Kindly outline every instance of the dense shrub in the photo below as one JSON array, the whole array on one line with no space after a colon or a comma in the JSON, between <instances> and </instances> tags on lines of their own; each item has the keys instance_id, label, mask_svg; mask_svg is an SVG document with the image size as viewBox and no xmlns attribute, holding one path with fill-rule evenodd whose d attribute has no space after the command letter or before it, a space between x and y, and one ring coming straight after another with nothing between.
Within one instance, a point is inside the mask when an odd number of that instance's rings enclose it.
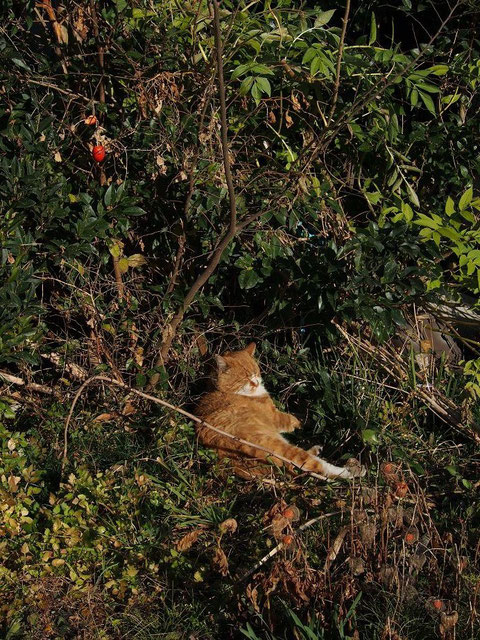
<instances>
[{"instance_id":1,"label":"dense shrub","mask_svg":"<svg viewBox=\"0 0 480 640\"><path fill-rule=\"evenodd\" d=\"M241 627L246 637L327 637L429 638L449 635L476 638L479 570L474 548L478 533L475 456L480 380L476 327L463 342L455 330L465 364L433 357L423 339L423 360L390 340L417 314L447 306L458 314L468 300L474 312L480 288L478 98L480 72L477 3L354 2L336 10L322 2L220 2L220 14L232 184L226 179L213 3L197 0L4 3L5 25L0 34L1 87L0 124L0 263L1 509L0 621L7 637L237 637ZM205 353L236 346L257 339L267 382L277 398L306 421L301 444L324 440L326 457L362 456L371 469L373 492L319 486L313 479L280 477L274 485L238 484L209 451L196 450L193 426L113 388L86 387L67 437L68 456L62 464L65 418L77 387L92 373L105 373L138 389L150 388L178 404L192 403L204 385ZM295 543L240 582L276 540L271 521L293 501L306 519L334 511L321 530L290 527ZM385 474L374 480L383 459L399 466L395 482ZM234 203L237 225L220 257L217 250L228 229ZM415 551L405 541L406 527L416 527ZM328 560L335 539L344 562ZM94 146L105 149L105 159L98 163L91 153ZM408 483L408 496L397 496L396 481ZM460 618L449 630L447 618L457 610ZM233 517L239 531L221 525ZM364 511L374 538L365 532Z\"/></svg>"}]
</instances>

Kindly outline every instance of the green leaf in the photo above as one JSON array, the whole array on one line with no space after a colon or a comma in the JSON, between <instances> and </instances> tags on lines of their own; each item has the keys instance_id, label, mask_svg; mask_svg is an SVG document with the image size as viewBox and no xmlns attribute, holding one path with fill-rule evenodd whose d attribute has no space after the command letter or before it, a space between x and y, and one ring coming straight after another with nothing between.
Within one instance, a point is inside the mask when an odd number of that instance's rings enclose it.
<instances>
[{"instance_id":1,"label":"green leaf","mask_svg":"<svg viewBox=\"0 0 480 640\"><path fill-rule=\"evenodd\" d=\"M129 265L128 258L123 257L119 259L118 263L118 267L120 271L120 273L124 274L128 271Z\"/></svg>"},{"instance_id":2,"label":"green leaf","mask_svg":"<svg viewBox=\"0 0 480 640\"><path fill-rule=\"evenodd\" d=\"M449 105L453 104L460 99L461 95L457 93L456 94L452 94L442 97L441 102L444 104Z\"/></svg>"},{"instance_id":3,"label":"green leaf","mask_svg":"<svg viewBox=\"0 0 480 640\"><path fill-rule=\"evenodd\" d=\"M449 68L448 65L444 64L439 64L431 67L429 70L434 75L439 76L444 75L448 72Z\"/></svg>"},{"instance_id":4,"label":"green leaf","mask_svg":"<svg viewBox=\"0 0 480 640\"><path fill-rule=\"evenodd\" d=\"M410 95L410 102L413 108L414 107L418 104L419 92L415 89L413 89Z\"/></svg>"},{"instance_id":5,"label":"green leaf","mask_svg":"<svg viewBox=\"0 0 480 640\"><path fill-rule=\"evenodd\" d=\"M114 184L112 183L108 188L104 196L104 202L107 207L111 204L112 199L112 195L114 195Z\"/></svg>"},{"instance_id":6,"label":"green leaf","mask_svg":"<svg viewBox=\"0 0 480 640\"><path fill-rule=\"evenodd\" d=\"M413 211L411 207L408 203L402 202L401 208L407 222L411 221L413 217Z\"/></svg>"},{"instance_id":7,"label":"green leaf","mask_svg":"<svg viewBox=\"0 0 480 640\"><path fill-rule=\"evenodd\" d=\"M255 100L257 104L260 102L262 96L262 92L256 80L252 85L251 94L252 96Z\"/></svg>"},{"instance_id":8,"label":"green leaf","mask_svg":"<svg viewBox=\"0 0 480 640\"><path fill-rule=\"evenodd\" d=\"M235 68L236 69L232 72L231 79L234 80L245 73L250 70L251 66L250 64L242 64Z\"/></svg>"},{"instance_id":9,"label":"green leaf","mask_svg":"<svg viewBox=\"0 0 480 640\"><path fill-rule=\"evenodd\" d=\"M437 230L440 225L439 224L439 223L423 214L419 214L419 218L414 221L414 225L415 224L435 230Z\"/></svg>"},{"instance_id":10,"label":"green leaf","mask_svg":"<svg viewBox=\"0 0 480 640\"><path fill-rule=\"evenodd\" d=\"M239 89L239 94L242 95L246 95L250 90L252 86L254 80L254 76L247 76L242 82Z\"/></svg>"},{"instance_id":11,"label":"green leaf","mask_svg":"<svg viewBox=\"0 0 480 640\"><path fill-rule=\"evenodd\" d=\"M449 196L448 195L447 200L445 206L445 213L449 216L450 216L454 213L455 209L455 207L453 199Z\"/></svg>"},{"instance_id":12,"label":"green leaf","mask_svg":"<svg viewBox=\"0 0 480 640\"><path fill-rule=\"evenodd\" d=\"M329 22L333 16L334 12L335 14L335 9L334 9L326 11L320 13L317 17L314 24L315 28L321 27Z\"/></svg>"},{"instance_id":13,"label":"green leaf","mask_svg":"<svg viewBox=\"0 0 480 640\"><path fill-rule=\"evenodd\" d=\"M377 191L377 192L368 193L364 193L368 201L372 204L376 204L380 201L382 197L381 193Z\"/></svg>"},{"instance_id":14,"label":"green leaf","mask_svg":"<svg viewBox=\"0 0 480 640\"><path fill-rule=\"evenodd\" d=\"M141 388L145 386L147 382L147 379L145 375L140 373L139 372L136 376L136 386Z\"/></svg>"},{"instance_id":15,"label":"green leaf","mask_svg":"<svg viewBox=\"0 0 480 640\"><path fill-rule=\"evenodd\" d=\"M271 87L270 83L268 79L264 77L259 77L256 79L256 83L259 87L261 91L269 96L271 96Z\"/></svg>"},{"instance_id":16,"label":"green leaf","mask_svg":"<svg viewBox=\"0 0 480 640\"><path fill-rule=\"evenodd\" d=\"M372 429L366 429L361 431L361 433L363 441L368 444L375 445L379 444L378 432Z\"/></svg>"},{"instance_id":17,"label":"green leaf","mask_svg":"<svg viewBox=\"0 0 480 640\"><path fill-rule=\"evenodd\" d=\"M409 183L406 184L406 185L408 196L411 202L418 208L420 207L420 203L418 197L416 193Z\"/></svg>"},{"instance_id":18,"label":"green leaf","mask_svg":"<svg viewBox=\"0 0 480 640\"><path fill-rule=\"evenodd\" d=\"M11 58L12 62L19 67L27 71L31 72L31 70L21 59L17 58Z\"/></svg>"},{"instance_id":19,"label":"green leaf","mask_svg":"<svg viewBox=\"0 0 480 640\"><path fill-rule=\"evenodd\" d=\"M306 50L302 60L302 64L305 64L309 62L315 57L317 53L317 49L311 47Z\"/></svg>"},{"instance_id":20,"label":"green leaf","mask_svg":"<svg viewBox=\"0 0 480 640\"><path fill-rule=\"evenodd\" d=\"M426 92L435 94L440 92L439 88L434 85L429 84L425 83L416 83L416 87L421 90L426 91Z\"/></svg>"},{"instance_id":21,"label":"green leaf","mask_svg":"<svg viewBox=\"0 0 480 640\"><path fill-rule=\"evenodd\" d=\"M461 243L461 236L458 232L453 229L449 227L441 227L437 230L441 235L450 239L457 243Z\"/></svg>"},{"instance_id":22,"label":"green leaf","mask_svg":"<svg viewBox=\"0 0 480 640\"><path fill-rule=\"evenodd\" d=\"M445 468L452 476L456 477L460 475L457 468L455 466L451 465L447 465Z\"/></svg>"},{"instance_id":23,"label":"green leaf","mask_svg":"<svg viewBox=\"0 0 480 640\"><path fill-rule=\"evenodd\" d=\"M132 207L127 207L123 209L122 208L122 213L126 215L131 215L136 216L145 215L146 211L143 209L137 206L130 206Z\"/></svg>"},{"instance_id":24,"label":"green leaf","mask_svg":"<svg viewBox=\"0 0 480 640\"><path fill-rule=\"evenodd\" d=\"M238 277L240 287L245 290L253 288L254 286L262 280L260 276L252 269L248 269L243 271L239 275L239 279Z\"/></svg>"},{"instance_id":25,"label":"green leaf","mask_svg":"<svg viewBox=\"0 0 480 640\"><path fill-rule=\"evenodd\" d=\"M459 201L459 206L458 204L460 211L461 211L465 210L471 202L473 197L473 187L469 187L461 197Z\"/></svg>"},{"instance_id":26,"label":"green leaf","mask_svg":"<svg viewBox=\"0 0 480 640\"><path fill-rule=\"evenodd\" d=\"M425 106L432 114L432 115L436 115L435 106L433 101L431 97L427 93L419 92L421 98Z\"/></svg>"}]
</instances>

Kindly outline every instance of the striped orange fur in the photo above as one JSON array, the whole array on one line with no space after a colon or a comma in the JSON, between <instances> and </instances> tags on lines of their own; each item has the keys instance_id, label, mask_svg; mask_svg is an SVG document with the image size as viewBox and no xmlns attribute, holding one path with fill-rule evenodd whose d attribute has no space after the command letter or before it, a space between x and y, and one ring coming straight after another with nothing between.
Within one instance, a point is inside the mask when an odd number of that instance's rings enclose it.
<instances>
[{"instance_id":1,"label":"striped orange fur","mask_svg":"<svg viewBox=\"0 0 480 640\"><path fill-rule=\"evenodd\" d=\"M289 443L281 434L293 431L301 426L296 417L278 410L263 385L259 366L254 358L255 344L251 343L245 349L216 356L217 362L217 373L214 391L206 394L202 397L196 411L197 415L208 423L234 436L265 448L286 458L306 471L323 478L351 478L365 473L359 465L348 468L335 466L316 456L318 446L306 451ZM207 446L217 450L220 457L230 459L233 463L235 471L243 477L251 477L265 474L267 468L266 463L270 461L279 466L286 465L284 461L254 447L236 441L213 431L202 425L197 425L197 433L200 441ZM289 471L293 470L293 465L287 465Z\"/></svg>"}]
</instances>

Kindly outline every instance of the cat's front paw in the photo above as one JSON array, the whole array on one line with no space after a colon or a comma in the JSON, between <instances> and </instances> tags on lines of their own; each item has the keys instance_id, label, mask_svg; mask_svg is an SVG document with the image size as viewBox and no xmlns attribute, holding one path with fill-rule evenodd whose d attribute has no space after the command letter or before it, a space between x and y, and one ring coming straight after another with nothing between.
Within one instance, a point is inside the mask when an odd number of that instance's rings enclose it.
<instances>
[{"instance_id":1,"label":"cat's front paw","mask_svg":"<svg viewBox=\"0 0 480 640\"><path fill-rule=\"evenodd\" d=\"M294 416L290 415L290 427L291 431L295 430L296 429L301 428L301 424L299 420Z\"/></svg>"},{"instance_id":2,"label":"cat's front paw","mask_svg":"<svg viewBox=\"0 0 480 640\"><path fill-rule=\"evenodd\" d=\"M282 413L281 416L279 432L284 433L289 433L301 427L300 421L294 416L286 413Z\"/></svg>"},{"instance_id":3,"label":"cat's front paw","mask_svg":"<svg viewBox=\"0 0 480 640\"><path fill-rule=\"evenodd\" d=\"M361 477L365 476L366 472L366 468L360 464L360 462L354 458L351 458L346 462L345 467L349 472L351 478L357 477Z\"/></svg>"}]
</instances>

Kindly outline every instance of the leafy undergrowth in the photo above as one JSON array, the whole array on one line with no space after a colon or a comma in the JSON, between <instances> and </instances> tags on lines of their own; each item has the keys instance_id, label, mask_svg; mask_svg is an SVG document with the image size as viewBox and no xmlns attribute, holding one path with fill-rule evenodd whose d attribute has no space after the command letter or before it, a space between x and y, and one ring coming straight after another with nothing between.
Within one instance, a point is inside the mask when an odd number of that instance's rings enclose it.
<instances>
[{"instance_id":1,"label":"leafy undergrowth","mask_svg":"<svg viewBox=\"0 0 480 640\"><path fill-rule=\"evenodd\" d=\"M329 381L331 395L341 403L344 416L361 410L372 428L363 430L364 444L345 427L319 425L320 434L305 430L302 445L325 442L324 457L337 461L359 454L370 471L361 482L327 484L305 476L287 477L278 470L263 481L248 482L235 478L227 466L220 466L212 452L197 447L192 425L146 404L136 404L117 389L88 389L82 397L69 435L68 461L62 475L63 427L69 403L57 401L28 406L4 405L1 431L2 459L0 471L2 504L0 586L0 615L4 637L59 638L268 638L420 640L439 638L477 638L480 575L474 446L426 413L371 383L346 377L340 369L337 382L332 368ZM312 369L321 370L310 361L310 385L316 385ZM356 370L351 361L343 366L354 375Z\"/></svg>"}]
</instances>

